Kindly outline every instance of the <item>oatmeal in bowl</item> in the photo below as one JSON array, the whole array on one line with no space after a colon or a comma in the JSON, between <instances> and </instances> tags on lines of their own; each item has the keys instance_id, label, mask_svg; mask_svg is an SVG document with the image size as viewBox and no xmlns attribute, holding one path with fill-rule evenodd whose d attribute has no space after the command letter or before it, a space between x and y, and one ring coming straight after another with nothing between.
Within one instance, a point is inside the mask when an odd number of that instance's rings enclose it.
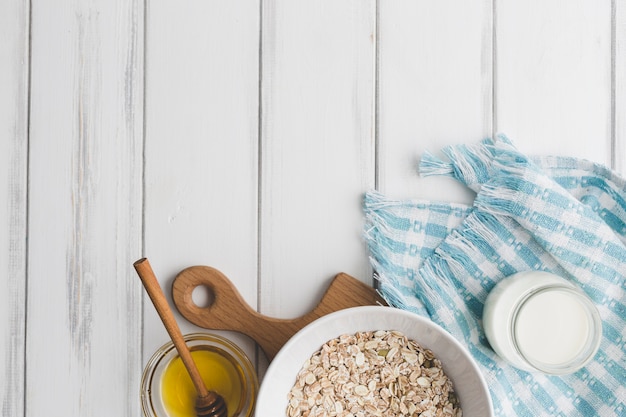
<instances>
[{"instance_id":1,"label":"oatmeal in bowl","mask_svg":"<svg viewBox=\"0 0 626 417\"><path fill-rule=\"evenodd\" d=\"M305 417L320 416L353 417L378 416L421 416L488 417L493 415L489 393L480 371L467 351L449 334L430 320L409 312L390 307L369 306L351 308L327 315L310 324L292 337L273 360L264 376L257 402L256 417Z\"/></svg>"},{"instance_id":2,"label":"oatmeal in bowl","mask_svg":"<svg viewBox=\"0 0 626 417\"><path fill-rule=\"evenodd\" d=\"M307 417L327 414L342 417L364 415L394 417L411 415L460 417L462 413L451 381L444 372L440 362L430 349L426 349L397 330L377 330L340 336L327 342L307 360L297 375L295 384L288 395L289 401L287 411L288 417Z\"/></svg>"}]
</instances>

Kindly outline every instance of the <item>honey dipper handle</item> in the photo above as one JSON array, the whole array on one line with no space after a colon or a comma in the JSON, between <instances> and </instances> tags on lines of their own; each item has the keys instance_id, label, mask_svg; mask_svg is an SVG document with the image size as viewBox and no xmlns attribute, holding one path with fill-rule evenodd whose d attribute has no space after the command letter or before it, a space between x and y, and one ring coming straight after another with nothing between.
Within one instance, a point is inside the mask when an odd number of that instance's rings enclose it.
<instances>
[{"instance_id":1,"label":"honey dipper handle","mask_svg":"<svg viewBox=\"0 0 626 417\"><path fill-rule=\"evenodd\" d=\"M163 292L147 258L142 258L135 262L133 265L142 282L164 325L188 372L197 391L199 397L207 397L208 391L192 358L190 352Z\"/></svg>"}]
</instances>

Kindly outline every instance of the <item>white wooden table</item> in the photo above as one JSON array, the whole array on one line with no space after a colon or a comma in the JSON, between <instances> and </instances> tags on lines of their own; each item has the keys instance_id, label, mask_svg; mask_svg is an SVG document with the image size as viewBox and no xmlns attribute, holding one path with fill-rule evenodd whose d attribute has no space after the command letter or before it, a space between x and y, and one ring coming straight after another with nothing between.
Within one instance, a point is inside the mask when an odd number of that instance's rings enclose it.
<instances>
[{"instance_id":1,"label":"white wooden table","mask_svg":"<svg viewBox=\"0 0 626 417\"><path fill-rule=\"evenodd\" d=\"M139 416L139 383L144 362L167 337L132 268L132 261L147 255L166 290L180 269L199 264L217 267L234 281L246 300L264 314L286 318L302 315L314 305L334 274L344 271L370 284L372 280L362 233L361 201L364 191L375 188L392 196L471 202L472 195L450 180L417 178L416 161L425 148L434 151L447 144L475 141L503 131L526 153L574 155L602 162L623 172L626 167L626 2L622 0L474 0L470 1L434 0L160 0L1 0L0 5L0 365L0 404L2 416ZM255 358L261 372L266 365L248 338L227 334ZM201 330L180 319L184 332Z\"/></svg>"}]
</instances>

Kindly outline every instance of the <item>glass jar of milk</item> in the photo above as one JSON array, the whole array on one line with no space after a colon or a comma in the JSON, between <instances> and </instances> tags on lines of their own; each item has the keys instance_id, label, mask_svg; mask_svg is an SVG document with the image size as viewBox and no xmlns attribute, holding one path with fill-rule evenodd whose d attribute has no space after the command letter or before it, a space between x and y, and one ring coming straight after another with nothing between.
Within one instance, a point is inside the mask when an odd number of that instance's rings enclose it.
<instances>
[{"instance_id":1,"label":"glass jar of milk","mask_svg":"<svg viewBox=\"0 0 626 417\"><path fill-rule=\"evenodd\" d=\"M527 271L515 274L498 283L486 298L483 314L483 325L488 340L495 352L514 366L527 371L537 371L555 375L572 373L586 365L598 351L602 333L602 322L596 307L586 294L568 280L553 274L541 271Z\"/></svg>"}]
</instances>

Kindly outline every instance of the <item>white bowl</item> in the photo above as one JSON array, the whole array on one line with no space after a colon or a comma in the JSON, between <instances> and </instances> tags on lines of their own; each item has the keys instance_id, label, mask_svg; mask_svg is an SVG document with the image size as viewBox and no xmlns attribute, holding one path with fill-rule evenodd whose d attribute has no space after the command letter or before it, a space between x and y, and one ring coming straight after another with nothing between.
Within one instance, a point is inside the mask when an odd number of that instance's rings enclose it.
<instances>
[{"instance_id":1,"label":"white bowl","mask_svg":"<svg viewBox=\"0 0 626 417\"><path fill-rule=\"evenodd\" d=\"M446 331L433 322L416 314L395 308L379 306L366 306L346 309L323 316L305 327L297 333L285 344L272 361L263 379L257 399L255 417L285 417L288 403L288 393L294 385L297 374L306 360L326 342L343 334L353 334L360 331L385 330L398 330L424 347L432 350L434 354L441 362L445 372L452 381L463 412L463 417L494 417L491 398L485 381L476 363L464 347Z\"/></svg>"}]
</instances>

